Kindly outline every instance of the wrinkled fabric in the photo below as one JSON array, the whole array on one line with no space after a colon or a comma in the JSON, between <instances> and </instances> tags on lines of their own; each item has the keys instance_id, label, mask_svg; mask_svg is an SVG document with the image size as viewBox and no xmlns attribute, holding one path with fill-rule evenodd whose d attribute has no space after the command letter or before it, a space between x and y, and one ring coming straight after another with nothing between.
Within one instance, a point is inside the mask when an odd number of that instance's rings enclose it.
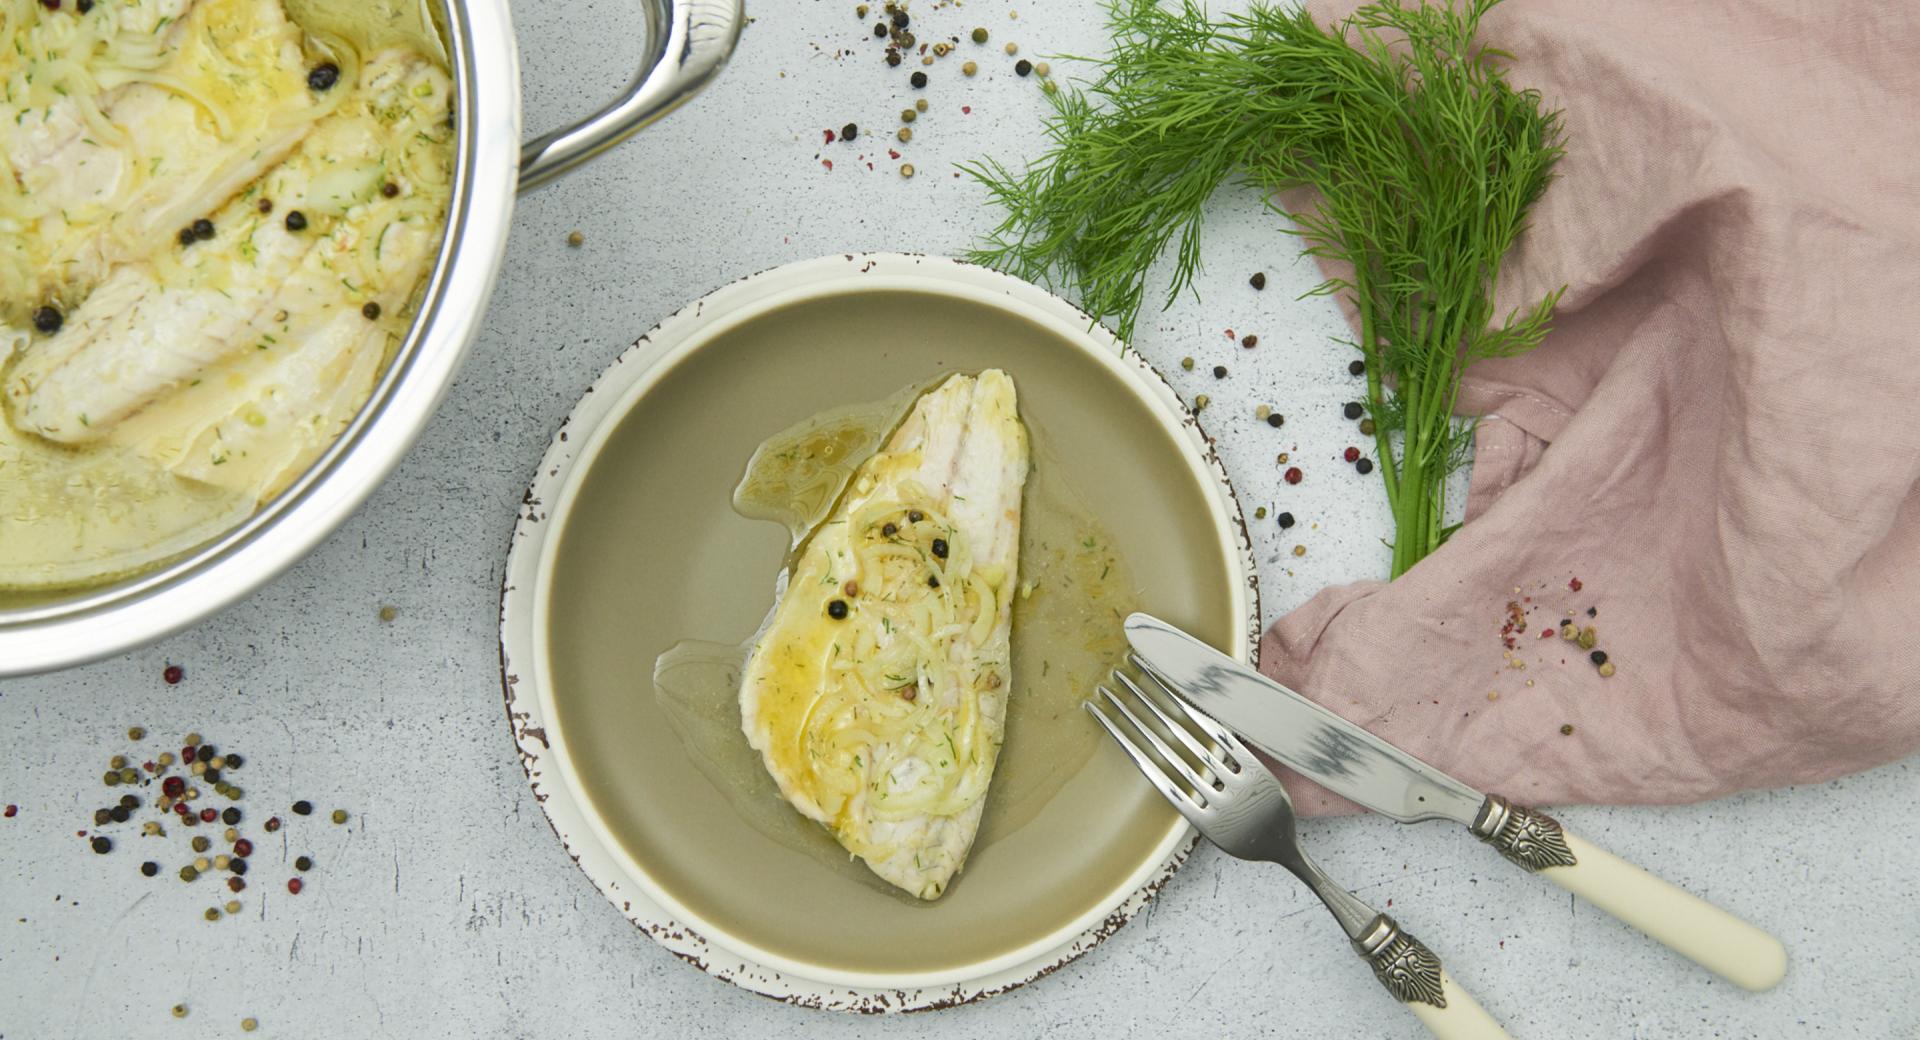
<instances>
[{"instance_id":1,"label":"wrinkled fabric","mask_svg":"<svg viewBox=\"0 0 1920 1040\"><path fill-rule=\"evenodd\" d=\"M1567 284L1553 333L1534 353L1475 365L1463 381L1462 411L1482 415L1465 527L1398 581L1329 588L1276 623L1262 642L1261 664L1271 675L1467 782L1530 803L1680 803L1752 788L1820 781L1900 758L1920 747L1920 186L1920 4L1822 5L1783 0L1709 4L1509 0L1482 22L1481 41L1513 53L1510 77L1563 110L1569 149L1503 275L1498 312ZM1579 646L1541 633L1566 619L1593 625L1618 674L1604 679ZM1352 810L1324 790L1293 782L1305 812ZM1510 651L1501 632L1511 601L1529 613ZM1326 25L1357 5L1319 1L1309 5Z\"/></svg>"}]
</instances>

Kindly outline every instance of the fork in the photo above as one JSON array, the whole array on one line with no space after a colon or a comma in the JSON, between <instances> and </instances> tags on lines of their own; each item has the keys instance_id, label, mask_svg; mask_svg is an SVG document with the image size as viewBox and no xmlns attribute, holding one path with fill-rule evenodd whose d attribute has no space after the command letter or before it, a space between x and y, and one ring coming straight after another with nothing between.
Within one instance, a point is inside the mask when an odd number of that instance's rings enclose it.
<instances>
[{"instance_id":1,"label":"fork","mask_svg":"<svg viewBox=\"0 0 1920 1040\"><path fill-rule=\"evenodd\" d=\"M1128 659L1160 696L1151 696L1123 672L1113 671L1114 682L1131 696L1119 695L1104 685L1097 687L1100 698L1086 701L1084 707L1117 742L1156 789L1207 839L1235 858L1279 863L1307 885L1329 910L1380 983L1440 1040L1488 1040L1509 1036L1445 971L1436 956L1395 922L1332 881L1300 848L1291 800L1278 780L1220 723L1187 703L1134 655Z\"/></svg>"}]
</instances>

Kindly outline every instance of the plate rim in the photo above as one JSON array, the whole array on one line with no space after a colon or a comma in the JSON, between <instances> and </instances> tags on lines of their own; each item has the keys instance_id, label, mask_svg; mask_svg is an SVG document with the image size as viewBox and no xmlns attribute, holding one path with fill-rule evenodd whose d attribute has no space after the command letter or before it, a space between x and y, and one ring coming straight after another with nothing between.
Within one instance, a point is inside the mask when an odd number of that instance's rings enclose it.
<instances>
[{"instance_id":1,"label":"plate rim","mask_svg":"<svg viewBox=\"0 0 1920 1040\"><path fill-rule=\"evenodd\" d=\"M1029 282L950 258L898 253L844 253L781 265L734 281L691 302L644 333L597 376L556 430L519 504L502 583L500 644L502 689L518 759L543 814L575 864L630 921L674 954L718 978L769 997L809 1007L867 1012L933 1009L978 1000L1046 976L1093 948L1133 917L1177 871L1199 839L1178 819L1143 865L1081 918L1010 952L948 970L890 975L843 971L794 961L703 924L649 877L643 865L615 840L575 774L554 718L550 684L540 681L551 560L572 494L622 417L679 361L743 322L796 301L878 289L921 289L1004 309L1061 333L1123 377L1181 442L1188 462L1214 491L1209 507L1224 521L1222 544L1243 578L1236 590L1246 639L1236 656L1251 662L1257 657L1260 614L1259 581L1245 517L1212 440L1159 372L1087 313Z\"/></svg>"}]
</instances>

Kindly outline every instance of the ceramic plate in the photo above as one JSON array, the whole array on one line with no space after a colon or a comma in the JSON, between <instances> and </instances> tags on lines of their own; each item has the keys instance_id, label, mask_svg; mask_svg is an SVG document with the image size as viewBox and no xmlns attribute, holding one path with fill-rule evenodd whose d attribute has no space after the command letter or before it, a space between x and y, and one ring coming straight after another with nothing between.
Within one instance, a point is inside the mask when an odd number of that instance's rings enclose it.
<instances>
[{"instance_id":1,"label":"ceramic plate","mask_svg":"<svg viewBox=\"0 0 1920 1040\"><path fill-rule=\"evenodd\" d=\"M1101 520L1134 574L1144 605L1247 659L1257 642L1258 604L1250 544L1230 487L1205 436L1158 374L1078 310L1027 283L945 259L896 255L834 256L775 269L720 289L649 331L599 378L558 432L524 500L509 556L502 606L503 673L509 721L536 797L579 866L625 915L675 953L719 977L772 997L843 1010L911 1010L965 1002L1027 982L1078 956L1128 920L1183 861L1193 837L1115 748L1088 741L1085 764L1050 779L1026 823L996 830L992 803L966 870L940 900L923 904L848 875L848 865L780 840L751 823L703 769L654 696L654 660L681 639L744 640L766 614L787 545L784 529L735 514L729 495L758 443L811 414L884 397L949 372L1001 367L1013 377L1035 442ZM1036 767L1034 751L1011 725L1000 769ZM1012 698L1042 677L1015 671Z\"/></svg>"}]
</instances>

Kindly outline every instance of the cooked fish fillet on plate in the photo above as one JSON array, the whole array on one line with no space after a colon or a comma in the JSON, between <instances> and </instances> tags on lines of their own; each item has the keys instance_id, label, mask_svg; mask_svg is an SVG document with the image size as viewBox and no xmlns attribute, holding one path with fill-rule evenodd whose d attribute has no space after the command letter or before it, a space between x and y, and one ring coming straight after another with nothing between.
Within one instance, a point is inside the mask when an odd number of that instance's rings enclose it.
<instances>
[{"instance_id":1,"label":"cooked fish fillet on plate","mask_svg":"<svg viewBox=\"0 0 1920 1040\"><path fill-rule=\"evenodd\" d=\"M977 831L1005 728L1010 672L1011 605L1017 586L1022 494L1028 471L1028 446L1011 379L997 369L974 376L955 374L922 396L882 448L856 471L835 511L803 542L779 600L748 659L740 693L743 729L787 800L888 882L924 900L939 897L963 865Z\"/></svg>"}]
</instances>

